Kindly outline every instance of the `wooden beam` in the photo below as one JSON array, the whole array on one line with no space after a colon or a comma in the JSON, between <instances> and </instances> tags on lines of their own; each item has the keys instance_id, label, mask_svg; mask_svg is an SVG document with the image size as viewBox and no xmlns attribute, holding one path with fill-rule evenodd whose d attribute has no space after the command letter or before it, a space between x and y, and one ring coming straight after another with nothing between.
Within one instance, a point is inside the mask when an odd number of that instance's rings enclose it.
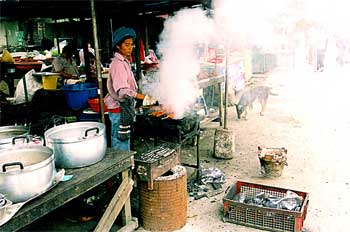
<instances>
[{"instance_id":1,"label":"wooden beam","mask_svg":"<svg viewBox=\"0 0 350 232\"><path fill-rule=\"evenodd\" d=\"M132 217L131 212L131 210L130 197L128 197L125 202L124 207L122 211L122 220L124 225L127 225L130 221ZM128 179L129 177L129 170L126 170L122 172L122 180Z\"/></svg>"},{"instance_id":2,"label":"wooden beam","mask_svg":"<svg viewBox=\"0 0 350 232\"><path fill-rule=\"evenodd\" d=\"M94 231L97 232L102 232L109 231L111 228L115 220L119 214L127 199L128 199L131 192L132 191L133 181L132 179L128 178L129 179L124 179L121 184L111 201L102 217Z\"/></svg>"}]
</instances>

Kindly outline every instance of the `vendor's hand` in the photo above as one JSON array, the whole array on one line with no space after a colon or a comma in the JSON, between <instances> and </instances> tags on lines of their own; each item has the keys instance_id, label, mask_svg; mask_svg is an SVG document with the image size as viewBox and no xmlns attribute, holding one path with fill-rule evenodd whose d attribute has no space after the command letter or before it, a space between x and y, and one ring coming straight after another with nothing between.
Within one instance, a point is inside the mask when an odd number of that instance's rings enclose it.
<instances>
[{"instance_id":1,"label":"vendor's hand","mask_svg":"<svg viewBox=\"0 0 350 232\"><path fill-rule=\"evenodd\" d=\"M156 104L157 100L153 97L149 95L145 95L144 99L143 100L143 104L141 105L146 106L147 106Z\"/></svg>"}]
</instances>

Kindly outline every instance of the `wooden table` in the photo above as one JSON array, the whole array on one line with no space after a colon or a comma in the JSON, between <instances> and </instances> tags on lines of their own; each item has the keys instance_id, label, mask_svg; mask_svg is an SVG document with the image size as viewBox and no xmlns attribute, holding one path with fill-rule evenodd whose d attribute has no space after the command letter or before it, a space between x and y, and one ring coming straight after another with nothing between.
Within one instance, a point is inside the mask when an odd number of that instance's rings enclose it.
<instances>
[{"instance_id":1,"label":"wooden table","mask_svg":"<svg viewBox=\"0 0 350 232\"><path fill-rule=\"evenodd\" d=\"M14 216L12 219L0 227L0 231L16 231L20 229L70 201L118 174L122 174L122 182L113 197L95 229L95 231L109 231L120 212L123 208L123 222L126 226L131 220L130 194L133 186L133 181L129 176L129 170L134 167L134 152L119 151L108 148L104 159L96 164L87 167L74 169L66 169L66 175L73 175L72 179L65 182L61 182L51 190L23 206Z\"/></svg>"},{"instance_id":2,"label":"wooden table","mask_svg":"<svg viewBox=\"0 0 350 232\"><path fill-rule=\"evenodd\" d=\"M223 116L222 118L223 104L222 93L221 86L223 81L224 83L224 76L220 75L212 77L209 78L198 80L198 85L200 89L203 89L208 87L211 86L217 85L218 89L219 99L218 105L219 103L219 114L217 115L208 115L205 119L201 121L201 125L203 125L208 122L218 119L219 119L220 126L222 126L222 122Z\"/></svg>"}]
</instances>

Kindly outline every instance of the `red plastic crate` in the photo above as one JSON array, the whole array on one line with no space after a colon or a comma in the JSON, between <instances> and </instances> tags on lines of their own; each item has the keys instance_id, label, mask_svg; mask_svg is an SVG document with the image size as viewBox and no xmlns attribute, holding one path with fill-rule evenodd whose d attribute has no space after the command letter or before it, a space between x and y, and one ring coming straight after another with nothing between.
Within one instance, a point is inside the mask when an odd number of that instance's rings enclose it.
<instances>
[{"instance_id":1,"label":"red plastic crate","mask_svg":"<svg viewBox=\"0 0 350 232\"><path fill-rule=\"evenodd\" d=\"M238 181L228 189L223 200L224 208L224 221L256 228L261 229L278 232L298 232L302 231L304 221L306 217L309 200L309 194L304 192L268 186L240 181ZM264 207L243 203L234 200L234 196L239 193L244 193L249 196L254 196L259 193L263 192L276 197L285 197L288 190L295 192L297 195L302 197L303 201L300 211L294 211Z\"/></svg>"}]
</instances>

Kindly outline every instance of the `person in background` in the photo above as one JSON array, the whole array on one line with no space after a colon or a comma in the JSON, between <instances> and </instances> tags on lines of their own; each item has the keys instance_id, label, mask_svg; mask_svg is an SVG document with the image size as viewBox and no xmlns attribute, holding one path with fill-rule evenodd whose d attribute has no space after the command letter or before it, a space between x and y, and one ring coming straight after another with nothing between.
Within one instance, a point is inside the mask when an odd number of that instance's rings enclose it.
<instances>
[{"instance_id":1,"label":"person in background","mask_svg":"<svg viewBox=\"0 0 350 232\"><path fill-rule=\"evenodd\" d=\"M80 49L79 54L80 62L80 66L85 66L85 60L84 53L84 49L82 49L84 48ZM87 44L88 47L88 51L90 54L91 52L94 57L95 55L95 50L91 47L91 43L89 41Z\"/></svg>"},{"instance_id":2,"label":"person in background","mask_svg":"<svg viewBox=\"0 0 350 232\"><path fill-rule=\"evenodd\" d=\"M69 45L68 45L63 48L61 55L55 58L52 63L53 67L52 72L56 72L61 74L60 75L62 79L63 80L61 84L74 84L80 81L79 77L80 77L79 71L77 66L75 62L72 58L73 54L73 50L71 46Z\"/></svg>"},{"instance_id":3,"label":"person in background","mask_svg":"<svg viewBox=\"0 0 350 232\"><path fill-rule=\"evenodd\" d=\"M131 69L130 60L136 36L135 32L132 28L122 27L114 31L112 46L114 54L114 57L111 62L109 72L109 76L107 80L107 87L108 93L104 100L109 112L109 117L112 125L111 138L112 148L120 150L130 150L130 138L131 124L135 117L135 99L143 100L143 105L151 105L156 103L156 100L151 96L138 93L138 87Z\"/></svg>"}]
</instances>

